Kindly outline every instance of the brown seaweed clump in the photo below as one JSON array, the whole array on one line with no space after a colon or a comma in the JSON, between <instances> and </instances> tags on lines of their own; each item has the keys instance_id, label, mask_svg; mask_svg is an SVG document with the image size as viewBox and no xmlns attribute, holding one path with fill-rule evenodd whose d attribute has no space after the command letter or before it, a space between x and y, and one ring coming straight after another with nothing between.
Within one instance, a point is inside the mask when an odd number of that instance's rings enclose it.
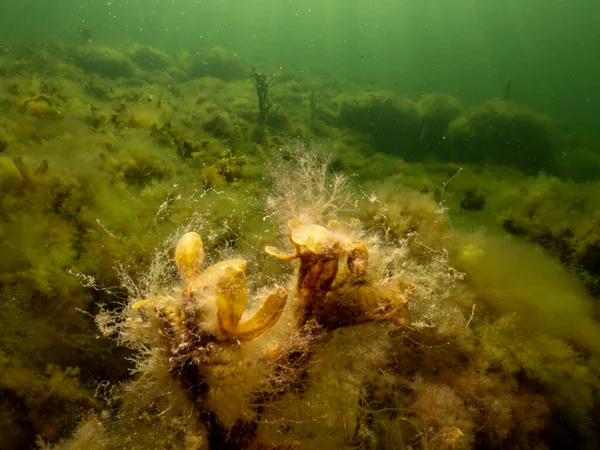
<instances>
[{"instance_id":1,"label":"brown seaweed clump","mask_svg":"<svg viewBox=\"0 0 600 450\"><path fill-rule=\"evenodd\" d=\"M392 320L400 324L404 323L399 312L405 308L407 302L403 294L412 290L411 286L402 284L372 287L368 286L365 279L368 267L368 250L363 242L344 233L342 226L336 222L330 223L327 228L314 224L304 224L297 222L290 223L290 239L296 248L294 253L286 254L273 247L266 247L266 252L282 260L300 259L297 277L297 292L301 302L300 321L298 325L302 326L311 321L330 331L342 326L353 325L373 320Z\"/></svg>"},{"instance_id":2,"label":"brown seaweed clump","mask_svg":"<svg viewBox=\"0 0 600 450\"><path fill-rule=\"evenodd\" d=\"M130 390L144 389L156 392L170 385L179 392L177 405L171 404L174 399L170 395L161 400L148 400L175 414L191 414L185 428L212 448L248 448L253 442L262 442L256 433L265 408L290 392L307 388L306 378L312 355L321 343L328 341L327 333L338 328L379 321L399 326L406 324L400 313L407 304L402 291L411 292L409 287L395 283L381 285L365 278L368 266L368 249L360 240L347 236L340 225L331 224L335 231L316 225L296 225L290 236L297 248L297 253L285 254L267 246L267 252L281 259L300 259L300 269L296 280L295 307L284 323L278 324L289 296L284 288L277 287L266 295L260 306L251 316L243 318L248 300L248 288L245 275L246 262L241 259L223 260L202 271L204 256L203 244L198 234L191 232L181 236L174 257L184 286L178 295L154 295L144 299L131 299L126 308L117 314L106 312L97 317L100 328L107 334L116 333L119 341L141 352L136 369L143 377L131 383ZM277 325L280 329L267 340L261 336ZM235 397L239 400L232 404L227 401Z\"/></svg>"}]
</instances>

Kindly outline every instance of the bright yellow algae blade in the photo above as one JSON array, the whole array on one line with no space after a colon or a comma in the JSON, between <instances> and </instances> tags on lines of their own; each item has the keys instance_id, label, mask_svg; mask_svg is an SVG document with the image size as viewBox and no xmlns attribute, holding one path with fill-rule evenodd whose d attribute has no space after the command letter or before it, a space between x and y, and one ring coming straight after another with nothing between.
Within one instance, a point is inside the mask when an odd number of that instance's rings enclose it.
<instances>
[{"instance_id":1,"label":"bright yellow algae blade","mask_svg":"<svg viewBox=\"0 0 600 450\"><path fill-rule=\"evenodd\" d=\"M260 308L252 317L240 324L235 333L236 337L241 340L251 340L263 333L274 325L281 315L285 306L288 294L283 287L278 287L267 296Z\"/></svg>"},{"instance_id":2,"label":"bright yellow algae blade","mask_svg":"<svg viewBox=\"0 0 600 450\"><path fill-rule=\"evenodd\" d=\"M271 246L266 246L265 248L265 252L272 256L273 256L279 259L286 260L290 260L294 259L298 257L298 254L296 253L291 254L285 253L281 251L275 247Z\"/></svg>"},{"instance_id":3,"label":"bright yellow algae blade","mask_svg":"<svg viewBox=\"0 0 600 450\"><path fill-rule=\"evenodd\" d=\"M204 261L204 253L202 240L198 234L194 232L188 232L178 242L175 252L175 261L181 277L184 281L188 281L194 276L199 274Z\"/></svg>"},{"instance_id":4,"label":"bright yellow algae blade","mask_svg":"<svg viewBox=\"0 0 600 450\"><path fill-rule=\"evenodd\" d=\"M149 299L144 299L146 300L141 300L134 302L131 306L132 309L138 309L143 306L151 302L153 300Z\"/></svg>"},{"instance_id":5,"label":"bright yellow algae blade","mask_svg":"<svg viewBox=\"0 0 600 450\"><path fill-rule=\"evenodd\" d=\"M217 309L217 316L222 330L233 335L236 330L239 322L246 307L248 299L248 288L245 275L246 261L239 259L222 262L218 264L219 270L218 279L215 286L215 293Z\"/></svg>"},{"instance_id":6,"label":"bright yellow algae blade","mask_svg":"<svg viewBox=\"0 0 600 450\"><path fill-rule=\"evenodd\" d=\"M338 245L338 239L334 233L324 227L314 224L302 225L294 228L290 234L290 238L294 244L306 246L308 250L315 254L324 254L333 250Z\"/></svg>"}]
</instances>

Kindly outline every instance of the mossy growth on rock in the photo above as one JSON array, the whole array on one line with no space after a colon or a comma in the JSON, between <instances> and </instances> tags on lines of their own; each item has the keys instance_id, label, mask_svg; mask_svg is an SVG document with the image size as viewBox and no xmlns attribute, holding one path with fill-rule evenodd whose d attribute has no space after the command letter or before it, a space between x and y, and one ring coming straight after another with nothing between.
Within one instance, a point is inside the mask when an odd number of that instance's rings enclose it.
<instances>
[{"instance_id":1,"label":"mossy growth on rock","mask_svg":"<svg viewBox=\"0 0 600 450\"><path fill-rule=\"evenodd\" d=\"M488 163L515 167L530 175L542 171L554 172L556 155L549 128L549 118L510 101L498 100L491 100L453 121L448 127L446 133L451 149L447 155L442 155L442 159L463 162L482 164Z\"/></svg>"},{"instance_id":2,"label":"mossy growth on rock","mask_svg":"<svg viewBox=\"0 0 600 450\"><path fill-rule=\"evenodd\" d=\"M563 177L578 182L590 182L600 179L600 152L585 148L574 148L562 152L557 161L559 174Z\"/></svg>"},{"instance_id":3,"label":"mossy growth on rock","mask_svg":"<svg viewBox=\"0 0 600 450\"><path fill-rule=\"evenodd\" d=\"M441 93L425 94L418 102L417 105L419 117L421 137L420 138L423 149L423 153L437 156L443 152L443 148L447 143L445 140L445 133L449 124L464 113L464 108L461 104L458 99L448 94Z\"/></svg>"},{"instance_id":4,"label":"mossy growth on rock","mask_svg":"<svg viewBox=\"0 0 600 450\"><path fill-rule=\"evenodd\" d=\"M107 78L114 79L124 77L131 77L136 76L137 72L135 67L126 55L110 47L93 45L87 46L76 47L73 52L73 59L77 66L89 73L95 73Z\"/></svg>"},{"instance_id":5,"label":"mossy growth on rock","mask_svg":"<svg viewBox=\"0 0 600 450\"><path fill-rule=\"evenodd\" d=\"M371 138L374 148L380 151L394 154L406 160L417 160L421 158L419 147L420 134L418 109L416 104L409 99L399 97L389 92L379 92L375 93L364 93L344 98L339 111L339 126L366 134Z\"/></svg>"},{"instance_id":6,"label":"mossy growth on rock","mask_svg":"<svg viewBox=\"0 0 600 450\"><path fill-rule=\"evenodd\" d=\"M139 67L146 70L166 70L171 64L169 56L162 51L148 45L134 45L128 49L128 53L132 61Z\"/></svg>"},{"instance_id":7,"label":"mossy growth on rock","mask_svg":"<svg viewBox=\"0 0 600 450\"><path fill-rule=\"evenodd\" d=\"M224 47L217 46L206 52L201 52L184 55L184 63L187 67L187 73L189 78L193 78L209 76L228 81L243 79L248 76L247 70L238 55Z\"/></svg>"}]
</instances>

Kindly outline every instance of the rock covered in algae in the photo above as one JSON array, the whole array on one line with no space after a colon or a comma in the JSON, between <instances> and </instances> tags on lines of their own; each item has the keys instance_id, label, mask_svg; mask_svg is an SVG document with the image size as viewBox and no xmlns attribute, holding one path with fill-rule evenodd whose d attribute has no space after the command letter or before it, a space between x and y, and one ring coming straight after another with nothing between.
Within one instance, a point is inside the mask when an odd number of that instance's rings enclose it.
<instances>
[{"instance_id":1,"label":"rock covered in algae","mask_svg":"<svg viewBox=\"0 0 600 450\"><path fill-rule=\"evenodd\" d=\"M141 45L137 44L129 48L128 53L132 61L139 67L146 70L163 70L168 68L171 64L168 55L160 50L148 45Z\"/></svg>"},{"instance_id":2,"label":"rock covered in algae","mask_svg":"<svg viewBox=\"0 0 600 450\"><path fill-rule=\"evenodd\" d=\"M490 163L516 167L526 173L534 174L542 170L554 170L555 154L549 128L549 118L510 101L498 100L491 100L455 120L447 127L446 136L452 149L451 154L447 155L447 159L475 163Z\"/></svg>"},{"instance_id":3,"label":"rock covered in algae","mask_svg":"<svg viewBox=\"0 0 600 450\"><path fill-rule=\"evenodd\" d=\"M136 73L136 69L129 59L123 54L109 47L99 46L79 46L74 51L73 57L75 64L86 72L99 74L104 77L114 79L122 77L133 77Z\"/></svg>"}]
</instances>

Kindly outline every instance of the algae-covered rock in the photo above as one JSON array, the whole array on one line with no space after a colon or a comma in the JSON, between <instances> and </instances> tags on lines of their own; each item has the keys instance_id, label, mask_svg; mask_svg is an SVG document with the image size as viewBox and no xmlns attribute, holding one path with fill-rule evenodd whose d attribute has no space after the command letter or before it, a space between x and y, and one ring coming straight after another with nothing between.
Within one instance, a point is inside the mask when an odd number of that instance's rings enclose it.
<instances>
[{"instance_id":1,"label":"algae-covered rock","mask_svg":"<svg viewBox=\"0 0 600 450\"><path fill-rule=\"evenodd\" d=\"M454 97L443 93L425 94L417 104L418 111L421 128L421 139L427 147L426 152L436 154L440 152L439 146L444 144L444 134L449 124L464 113L464 109L460 102Z\"/></svg>"},{"instance_id":2,"label":"algae-covered rock","mask_svg":"<svg viewBox=\"0 0 600 450\"><path fill-rule=\"evenodd\" d=\"M107 78L113 79L123 77L133 77L136 73L136 69L129 59L123 54L118 51L108 47L100 46L80 46L75 49L73 56L75 64L86 72L91 73L96 73Z\"/></svg>"},{"instance_id":3,"label":"algae-covered rock","mask_svg":"<svg viewBox=\"0 0 600 450\"><path fill-rule=\"evenodd\" d=\"M227 113L222 113L212 117L209 121L205 123L203 127L205 131L212 133L216 137L222 139L229 139L233 137L235 133L235 128L232 123L231 119Z\"/></svg>"},{"instance_id":4,"label":"algae-covered rock","mask_svg":"<svg viewBox=\"0 0 600 450\"><path fill-rule=\"evenodd\" d=\"M278 107L277 109L270 111L266 119L266 124L274 129L281 131L285 130L289 127L290 121L289 117L282 111ZM298 133L293 133L293 135L298 135Z\"/></svg>"},{"instance_id":5,"label":"algae-covered rock","mask_svg":"<svg viewBox=\"0 0 600 450\"><path fill-rule=\"evenodd\" d=\"M142 145L137 146L132 144L125 152L114 157L106 157L102 168L106 171L109 172L115 181L123 181L130 186L142 187L163 179L170 175L169 160L167 156L161 154L153 148L147 148Z\"/></svg>"},{"instance_id":6,"label":"algae-covered rock","mask_svg":"<svg viewBox=\"0 0 600 450\"><path fill-rule=\"evenodd\" d=\"M246 69L240 60L237 54L223 47L218 46L213 48L208 53L201 53L189 54L184 57L185 63L187 66L188 77L193 78L208 76L215 77L226 81L230 81L238 79L243 79L247 77Z\"/></svg>"},{"instance_id":7,"label":"algae-covered rock","mask_svg":"<svg viewBox=\"0 0 600 450\"><path fill-rule=\"evenodd\" d=\"M341 105L339 116L339 125L369 135L373 141L376 150L392 153L400 156L405 159L412 160L418 159L420 155L417 147L420 136L418 110L416 104L407 98L401 98L386 92L366 93L346 98Z\"/></svg>"},{"instance_id":8,"label":"algae-covered rock","mask_svg":"<svg viewBox=\"0 0 600 450\"><path fill-rule=\"evenodd\" d=\"M598 194L598 183L579 184L572 181L562 181L556 177L539 176L526 182L516 180L505 181L488 190L486 210L494 212L494 218L506 231L522 240L535 243L559 260L583 281L591 294L596 297L600 296L600 212L600 198Z\"/></svg>"},{"instance_id":9,"label":"algae-covered rock","mask_svg":"<svg viewBox=\"0 0 600 450\"><path fill-rule=\"evenodd\" d=\"M550 118L509 101L497 100L491 100L455 120L449 125L446 136L452 149L445 159L461 162L497 164L516 167L526 173L532 174L543 170L550 171L554 169L555 154L549 129Z\"/></svg>"},{"instance_id":10,"label":"algae-covered rock","mask_svg":"<svg viewBox=\"0 0 600 450\"><path fill-rule=\"evenodd\" d=\"M140 68L148 70L163 70L169 67L171 63L168 55L162 51L148 45L134 45L129 49L128 53L132 61L140 67Z\"/></svg>"},{"instance_id":11,"label":"algae-covered rock","mask_svg":"<svg viewBox=\"0 0 600 450\"><path fill-rule=\"evenodd\" d=\"M568 150L562 153L558 162L561 175L574 181L579 182L585 182L589 181L600 180L600 152L584 148L575 148L577 149Z\"/></svg>"},{"instance_id":12,"label":"algae-covered rock","mask_svg":"<svg viewBox=\"0 0 600 450\"><path fill-rule=\"evenodd\" d=\"M22 112L27 115L36 117L41 119L46 118L55 118L60 117L60 113L58 109L55 101L44 95L41 95L24 102L22 106Z\"/></svg>"}]
</instances>

